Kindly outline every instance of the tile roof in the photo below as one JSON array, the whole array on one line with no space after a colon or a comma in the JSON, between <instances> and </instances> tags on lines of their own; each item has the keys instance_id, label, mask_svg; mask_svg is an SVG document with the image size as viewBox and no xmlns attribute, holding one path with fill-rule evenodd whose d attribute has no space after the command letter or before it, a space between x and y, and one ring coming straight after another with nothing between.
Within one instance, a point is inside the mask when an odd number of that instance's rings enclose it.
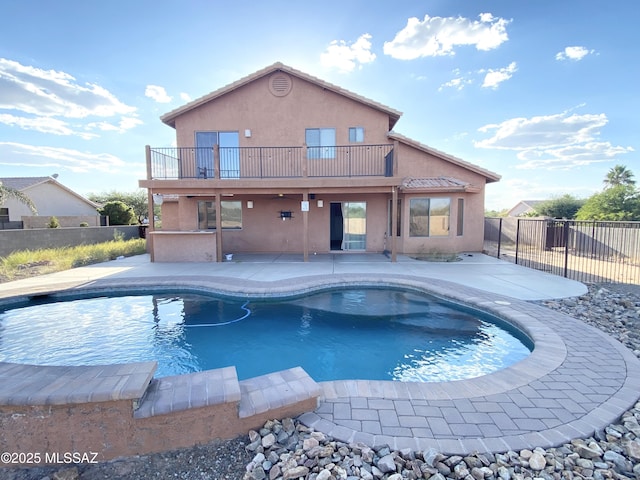
<instances>
[{"instance_id":1,"label":"tile roof","mask_svg":"<svg viewBox=\"0 0 640 480\"><path fill-rule=\"evenodd\" d=\"M25 189L38 184L43 183L51 179L48 175L44 177L0 177L0 181L4 186L12 188L21 191Z\"/></svg>"}]
</instances>

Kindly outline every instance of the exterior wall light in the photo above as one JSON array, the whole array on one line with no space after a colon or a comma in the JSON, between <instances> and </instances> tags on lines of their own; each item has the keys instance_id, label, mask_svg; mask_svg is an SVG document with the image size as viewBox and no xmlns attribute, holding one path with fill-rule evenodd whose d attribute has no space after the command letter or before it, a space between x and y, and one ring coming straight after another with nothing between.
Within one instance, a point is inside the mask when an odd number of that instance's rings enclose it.
<instances>
[{"instance_id":1,"label":"exterior wall light","mask_svg":"<svg viewBox=\"0 0 640 480\"><path fill-rule=\"evenodd\" d=\"M317 207L321 208L325 205L324 204L323 200L317 200Z\"/></svg>"},{"instance_id":2,"label":"exterior wall light","mask_svg":"<svg viewBox=\"0 0 640 480\"><path fill-rule=\"evenodd\" d=\"M284 221L288 219L292 219L292 212L290 211L280 211L280 218Z\"/></svg>"},{"instance_id":3,"label":"exterior wall light","mask_svg":"<svg viewBox=\"0 0 640 480\"><path fill-rule=\"evenodd\" d=\"M153 194L153 202L154 204L159 206L163 204L163 196L160 194Z\"/></svg>"},{"instance_id":4,"label":"exterior wall light","mask_svg":"<svg viewBox=\"0 0 640 480\"><path fill-rule=\"evenodd\" d=\"M253 209L254 207L254 202L250 200L246 203L248 209Z\"/></svg>"}]
</instances>

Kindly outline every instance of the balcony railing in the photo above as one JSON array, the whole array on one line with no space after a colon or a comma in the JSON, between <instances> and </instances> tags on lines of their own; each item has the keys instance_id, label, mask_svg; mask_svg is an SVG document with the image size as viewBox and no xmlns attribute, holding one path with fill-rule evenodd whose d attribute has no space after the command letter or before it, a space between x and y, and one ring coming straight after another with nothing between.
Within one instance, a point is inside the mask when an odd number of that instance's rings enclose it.
<instances>
[{"instance_id":1,"label":"balcony railing","mask_svg":"<svg viewBox=\"0 0 640 480\"><path fill-rule=\"evenodd\" d=\"M194 147L162 148L149 148L147 161L150 166L151 179L224 179L334 177L393 176L394 165L393 145L388 144L380 145L357 145L322 147L245 147L233 148L216 146L212 148Z\"/></svg>"}]
</instances>

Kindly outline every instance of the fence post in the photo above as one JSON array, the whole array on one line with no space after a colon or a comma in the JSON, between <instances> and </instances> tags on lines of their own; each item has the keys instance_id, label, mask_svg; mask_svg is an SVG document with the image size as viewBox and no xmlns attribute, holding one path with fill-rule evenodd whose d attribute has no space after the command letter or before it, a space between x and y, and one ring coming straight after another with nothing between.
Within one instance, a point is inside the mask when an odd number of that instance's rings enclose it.
<instances>
[{"instance_id":1,"label":"fence post","mask_svg":"<svg viewBox=\"0 0 640 480\"><path fill-rule=\"evenodd\" d=\"M565 245L564 260L564 277L567 278L568 276L568 263L569 241L569 226L570 220L564 220L563 229L563 240Z\"/></svg>"},{"instance_id":2,"label":"fence post","mask_svg":"<svg viewBox=\"0 0 640 480\"><path fill-rule=\"evenodd\" d=\"M520 239L520 224L521 220L519 217L517 220L516 234L515 257L515 264L518 264L518 259Z\"/></svg>"},{"instance_id":3,"label":"fence post","mask_svg":"<svg viewBox=\"0 0 640 480\"><path fill-rule=\"evenodd\" d=\"M501 216L499 219L498 239L497 254L497 258L500 259L501 248L502 230L503 223L503 219Z\"/></svg>"}]
</instances>

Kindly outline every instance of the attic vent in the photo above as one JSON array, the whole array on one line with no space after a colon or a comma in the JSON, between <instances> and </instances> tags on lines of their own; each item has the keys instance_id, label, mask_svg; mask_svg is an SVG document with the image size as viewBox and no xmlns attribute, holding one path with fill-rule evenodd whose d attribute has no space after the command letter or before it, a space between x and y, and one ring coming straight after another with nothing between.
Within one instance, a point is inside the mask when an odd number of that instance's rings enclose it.
<instances>
[{"instance_id":1,"label":"attic vent","mask_svg":"<svg viewBox=\"0 0 640 480\"><path fill-rule=\"evenodd\" d=\"M277 72L270 77L269 82L269 87L270 91L274 96L281 97L285 96L291 91L292 85L292 80L290 76L282 72Z\"/></svg>"}]
</instances>

